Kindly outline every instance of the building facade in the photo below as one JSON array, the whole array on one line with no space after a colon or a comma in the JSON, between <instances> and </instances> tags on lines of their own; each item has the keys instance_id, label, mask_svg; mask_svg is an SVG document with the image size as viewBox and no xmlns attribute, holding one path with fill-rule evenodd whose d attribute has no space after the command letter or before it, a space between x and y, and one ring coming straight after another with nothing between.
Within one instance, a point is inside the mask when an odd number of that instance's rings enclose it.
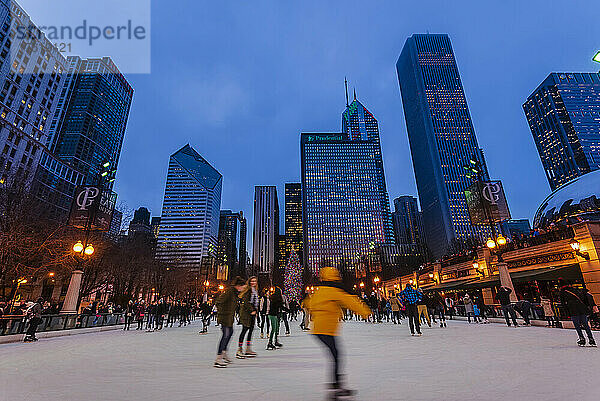
<instances>
[{"instance_id":1,"label":"building facade","mask_svg":"<svg viewBox=\"0 0 600 401\"><path fill-rule=\"evenodd\" d=\"M600 73L551 73L528 98L523 107L546 175L551 188L553 190L579 176L600 168Z\"/></svg>"},{"instance_id":2,"label":"building facade","mask_svg":"<svg viewBox=\"0 0 600 401\"><path fill-rule=\"evenodd\" d=\"M157 241L157 256L170 262L175 266L195 268L212 269L204 271L207 275L212 274L216 253L218 237L222 186L222 175L188 144L176 152L170 157L163 204Z\"/></svg>"},{"instance_id":3,"label":"building facade","mask_svg":"<svg viewBox=\"0 0 600 401\"><path fill-rule=\"evenodd\" d=\"M277 253L279 230L279 207L277 194L277 190L275 186L255 186L254 209L253 251L253 263L259 274L271 274L273 270L277 265Z\"/></svg>"},{"instance_id":4,"label":"building facade","mask_svg":"<svg viewBox=\"0 0 600 401\"><path fill-rule=\"evenodd\" d=\"M380 142L380 136L378 122L370 111L365 108L363 104L356 99L356 93L354 93L354 99L346 108L342 114L342 131L347 135L350 140L357 141L368 141L373 144L374 152L373 156L375 160L376 170L375 175L371 178L376 181L377 189L377 199L380 205L379 210L383 223L385 238L385 242L390 243L394 243L393 225L391 219L390 206L385 177L381 147Z\"/></svg>"},{"instance_id":5,"label":"building facade","mask_svg":"<svg viewBox=\"0 0 600 401\"><path fill-rule=\"evenodd\" d=\"M132 236L137 234L150 235L152 232L152 228L150 223L151 215L149 210L145 207L141 207L134 211L134 215L132 220L130 221L129 226L128 235Z\"/></svg>"},{"instance_id":6,"label":"building facade","mask_svg":"<svg viewBox=\"0 0 600 401\"><path fill-rule=\"evenodd\" d=\"M453 239L464 240L474 236L483 241L489 234L489 228L471 225L464 190L475 182L475 178L468 178L463 167L472 159L477 160L482 168L483 179L489 179L484 158L478 145L450 39L446 34L415 34L407 39L396 65L420 204L422 209L424 230L428 247L434 257L438 258L446 254Z\"/></svg>"},{"instance_id":7,"label":"building facade","mask_svg":"<svg viewBox=\"0 0 600 401\"><path fill-rule=\"evenodd\" d=\"M373 179L380 171L375 156L379 150L379 144L371 140L349 138L347 133L301 133L302 203L304 246L304 264L315 274L325 263L344 269L352 269L357 271L363 258L373 250L376 244L386 242L385 211L381 208L379 182Z\"/></svg>"},{"instance_id":8,"label":"building facade","mask_svg":"<svg viewBox=\"0 0 600 401\"><path fill-rule=\"evenodd\" d=\"M109 57L84 59L72 55L68 59L69 66L65 84L66 90L62 92L59 99L60 110L51 121L48 147L60 158L85 175L86 184L98 184L103 162L111 162L111 168L117 169L134 90Z\"/></svg>"},{"instance_id":9,"label":"building facade","mask_svg":"<svg viewBox=\"0 0 600 401\"><path fill-rule=\"evenodd\" d=\"M395 235L397 244L414 244L421 248L425 245L423 228L422 215L418 208L417 199L412 196L402 196L394 199L394 211L392 215Z\"/></svg>"},{"instance_id":10,"label":"building facade","mask_svg":"<svg viewBox=\"0 0 600 401\"><path fill-rule=\"evenodd\" d=\"M303 249L302 209L302 183L285 183L285 238L286 246L285 250L286 260L292 252L297 252L300 260L302 261Z\"/></svg>"},{"instance_id":11,"label":"building facade","mask_svg":"<svg viewBox=\"0 0 600 401\"><path fill-rule=\"evenodd\" d=\"M220 275L225 277L224 280L239 275L243 276L246 274L245 267L245 251L246 224L242 224L245 219L242 212L235 213L230 210L221 210L220 215L218 242L218 255L217 257L219 269L225 273Z\"/></svg>"},{"instance_id":12,"label":"building facade","mask_svg":"<svg viewBox=\"0 0 600 401\"><path fill-rule=\"evenodd\" d=\"M17 184L29 189L33 183L36 170L50 136L50 119L57 114L59 98L65 84L65 73L68 69L67 61L53 44L44 35L18 35L17 30L22 27L29 27L33 30L37 29L27 13L15 1L1 0L0 5L0 175L3 185ZM57 167L55 162L50 175L55 172ZM80 177L76 174L75 181Z\"/></svg>"}]
</instances>

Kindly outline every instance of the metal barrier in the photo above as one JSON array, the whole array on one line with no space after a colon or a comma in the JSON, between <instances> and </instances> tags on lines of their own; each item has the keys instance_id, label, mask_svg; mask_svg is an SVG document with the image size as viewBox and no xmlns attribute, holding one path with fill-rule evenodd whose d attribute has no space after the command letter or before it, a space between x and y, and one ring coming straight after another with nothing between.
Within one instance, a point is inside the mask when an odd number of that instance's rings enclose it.
<instances>
[{"instance_id":1,"label":"metal barrier","mask_svg":"<svg viewBox=\"0 0 600 401\"><path fill-rule=\"evenodd\" d=\"M123 313L113 313L111 314L98 314L94 315L80 314L42 315L40 324L38 325L37 332L42 332L74 329L96 327L111 326L124 324L125 318ZM23 316L3 316L0 320L0 336L6 335L21 334L25 333L28 326L27 319Z\"/></svg>"}]
</instances>

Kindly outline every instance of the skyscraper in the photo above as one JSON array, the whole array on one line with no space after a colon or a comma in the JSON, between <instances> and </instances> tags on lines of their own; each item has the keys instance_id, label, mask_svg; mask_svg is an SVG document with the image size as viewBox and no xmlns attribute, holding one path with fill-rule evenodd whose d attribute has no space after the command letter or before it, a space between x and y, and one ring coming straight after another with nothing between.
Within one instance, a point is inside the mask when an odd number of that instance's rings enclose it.
<instances>
[{"instance_id":1,"label":"skyscraper","mask_svg":"<svg viewBox=\"0 0 600 401\"><path fill-rule=\"evenodd\" d=\"M141 207L134 211L134 216L129 225L129 235L144 234L150 235L152 232L152 228L150 222L151 215L148 209L144 207Z\"/></svg>"},{"instance_id":2,"label":"skyscraper","mask_svg":"<svg viewBox=\"0 0 600 401\"><path fill-rule=\"evenodd\" d=\"M239 275L246 275L245 266L241 267L242 257L245 259L245 242L242 238L246 236L245 225L242 224L243 212L235 213L230 210L221 210L220 215L218 242L218 256L217 258L220 269L226 271L224 280ZM244 255L242 255L241 246L244 245Z\"/></svg>"},{"instance_id":3,"label":"skyscraper","mask_svg":"<svg viewBox=\"0 0 600 401\"><path fill-rule=\"evenodd\" d=\"M111 161L111 168L117 168L133 95L133 89L109 57L84 59L72 55L68 59L68 72L66 76L65 89L61 92L58 102L61 112L56 114L51 121L48 147L59 157L84 175L86 183L93 184L98 182L103 162Z\"/></svg>"},{"instance_id":4,"label":"skyscraper","mask_svg":"<svg viewBox=\"0 0 600 401\"><path fill-rule=\"evenodd\" d=\"M302 202L304 247L304 264L315 274L323 264L329 264L346 269L356 269L361 262L362 258L372 251L377 243L387 242L385 219L386 215L381 205L379 181L374 178L381 172L375 156L379 150L379 144L371 139L351 139L347 133L301 133Z\"/></svg>"},{"instance_id":5,"label":"skyscraper","mask_svg":"<svg viewBox=\"0 0 600 401\"><path fill-rule=\"evenodd\" d=\"M418 210L417 199L412 196L402 196L394 199L394 211L392 215L393 222L396 240L397 244L414 244L422 248L425 245L424 240L422 217L422 213Z\"/></svg>"},{"instance_id":6,"label":"skyscraper","mask_svg":"<svg viewBox=\"0 0 600 401\"><path fill-rule=\"evenodd\" d=\"M279 207L277 195L277 191L275 186L255 186L254 209L253 254L253 263L260 274L270 274L277 265L277 256L276 251L279 232Z\"/></svg>"},{"instance_id":7,"label":"skyscraper","mask_svg":"<svg viewBox=\"0 0 600 401\"><path fill-rule=\"evenodd\" d=\"M374 152L373 156L375 160L376 172L372 179L374 179L378 188L377 199L380 205L379 212L383 220L385 239L386 243L394 243L393 228L391 218L389 199L387 191L383 163L380 141L378 122L370 111L365 108L356 98L356 93L354 93L354 99L346 108L342 114L342 130L348 137L351 141L368 141L373 144Z\"/></svg>"},{"instance_id":8,"label":"skyscraper","mask_svg":"<svg viewBox=\"0 0 600 401\"><path fill-rule=\"evenodd\" d=\"M600 73L551 73L528 98L523 107L548 181L552 190L583 174L600 168Z\"/></svg>"},{"instance_id":9,"label":"skyscraper","mask_svg":"<svg viewBox=\"0 0 600 401\"><path fill-rule=\"evenodd\" d=\"M14 1L1 0L0 5L0 151L0 176L5 185L14 183L21 184L26 188L30 187L50 134L49 120L57 113L60 94L63 90L68 63L55 46L43 35L17 35L16 29L22 27L37 29L27 13ZM61 163L51 157L50 164L55 168L49 167L49 174L53 174L62 167ZM81 178L77 173L73 173L70 168L63 168L63 173L68 174L75 182ZM63 185L62 190L74 190Z\"/></svg>"},{"instance_id":10,"label":"skyscraper","mask_svg":"<svg viewBox=\"0 0 600 401\"><path fill-rule=\"evenodd\" d=\"M302 198L301 183L285 183L285 226L286 252L286 259L289 258L290 253L293 251L297 252L300 260L302 260L303 250L302 210Z\"/></svg>"},{"instance_id":11,"label":"skyscraper","mask_svg":"<svg viewBox=\"0 0 600 401\"><path fill-rule=\"evenodd\" d=\"M474 178L468 178L463 167L472 159L478 160L483 170L483 179L489 179L482 153L478 145L449 36L444 34L415 34L407 39L396 65L410 145L420 204L422 208L424 230L428 247L434 257L438 258L444 255L453 239L464 239L475 236L484 239L490 230L485 227L471 225L465 197L464 190L474 182Z\"/></svg>"},{"instance_id":12,"label":"skyscraper","mask_svg":"<svg viewBox=\"0 0 600 401\"><path fill-rule=\"evenodd\" d=\"M213 167L188 144L173 154L170 158L158 238L157 256L162 259L168 260L177 266L207 269L216 254L219 225L222 184L222 175Z\"/></svg>"}]
</instances>

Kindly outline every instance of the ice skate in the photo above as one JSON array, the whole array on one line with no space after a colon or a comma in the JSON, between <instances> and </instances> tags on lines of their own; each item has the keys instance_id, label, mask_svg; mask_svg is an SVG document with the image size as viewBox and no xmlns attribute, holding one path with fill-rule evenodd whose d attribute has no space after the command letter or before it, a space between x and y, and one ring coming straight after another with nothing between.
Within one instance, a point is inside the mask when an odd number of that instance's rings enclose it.
<instances>
[{"instance_id":1,"label":"ice skate","mask_svg":"<svg viewBox=\"0 0 600 401\"><path fill-rule=\"evenodd\" d=\"M354 390L347 389L340 385L335 384L331 384L329 389L328 398L330 400L344 400L353 399L357 392Z\"/></svg>"},{"instance_id":2,"label":"ice skate","mask_svg":"<svg viewBox=\"0 0 600 401\"><path fill-rule=\"evenodd\" d=\"M228 364L232 363L232 360L230 359L225 351L223 351L222 356L223 361Z\"/></svg>"},{"instance_id":3,"label":"ice skate","mask_svg":"<svg viewBox=\"0 0 600 401\"><path fill-rule=\"evenodd\" d=\"M223 360L222 355L218 355L213 365L214 367L219 368L225 368L227 367L227 363Z\"/></svg>"},{"instance_id":4,"label":"ice skate","mask_svg":"<svg viewBox=\"0 0 600 401\"><path fill-rule=\"evenodd\" d=\"M271 343L270 343L266 346L266 350L274 350L277 348Z\"/></svg>"},{"instance_id":5,"label":"ice skate","mask_svg":"<svg viewBox=\"0 0 600 401\"><path fill-rule=\"evenodd\" d=\"M584 338L580 338L577 342L577 345L581 347L585 347L586 343L586 342Z\"/></svg>"},{"instance_id":6,"label":"ice skate","mask_svg":"<svg viewBox=\"0 0 600 401\"><path fill-rule=\"evenodd\" d=\"M588 340L588 343L590 347L595 347L597 346L594 339L592 338Z\"/></svg>"},{"instance_id":7,"label":"ice skate","mask_svg":"<svg viewBox=\"0 0 600 401\"><path fill-rule=\"evenodd\" d=\"M239 347L236 353L236 358L241 359L245 359L246 357L243 351L242 347Z\"/></svg>"},{"instance_id":8,"label":"ice skate","mask_svg":"<svg viewBox=\"0 0 600 401\"><path fill-rule=\"evenodd\" d=\"M245 354L244 354L246 358L256 357L257 355L257 353L253 351L250 345L247 345L246 348Z\"/></svg>"},{"instance_id":9,"label":"ice skate","mask_svg":"<svg viewBox=\"0 0 600 401\"><path fill-rule=\"evenodd\" d=\"M275 343L275 347L279 348L283 347L283 345L277 341Z\"/></svg>"}]
</instances>

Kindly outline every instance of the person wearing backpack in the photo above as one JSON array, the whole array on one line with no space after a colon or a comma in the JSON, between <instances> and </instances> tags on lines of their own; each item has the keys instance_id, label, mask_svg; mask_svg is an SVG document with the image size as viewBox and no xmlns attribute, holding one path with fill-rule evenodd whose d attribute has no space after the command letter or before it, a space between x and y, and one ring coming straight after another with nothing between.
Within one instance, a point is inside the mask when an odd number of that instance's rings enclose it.
<instances>
[{"instance_id":1,"label":"person wearing backpack","mask_svg":"<svg viewBox=\"0 0 600 401\"><path fill-rule=\"evenodd\" d=\"M29 325L28 329L24 338L24 342L32 342L38 340L35 335L38 326L42 321L41 317L42 315L44 299L41 297L39 297L36 302L29 307L26 312L27 317L29 320Z\"/></svg>"},{"instance_id":2,"label":"person wearing backpack","mask_svg":"<svg viewBox=\"0 0 600 401\"><path fill-rule=\"evenodd\" d=\"M577 342L578 346L586 346L586 341L583 333L584 329L588 338L588 344L594 348L596 345L589 323L588 318L592 311L594 304L593 297L590 302L590 297L587 296L587 290L578 289L568 285L562 285L560 289L560 299L574 325L579 338Z\"/></svg>"}]
</instances>

